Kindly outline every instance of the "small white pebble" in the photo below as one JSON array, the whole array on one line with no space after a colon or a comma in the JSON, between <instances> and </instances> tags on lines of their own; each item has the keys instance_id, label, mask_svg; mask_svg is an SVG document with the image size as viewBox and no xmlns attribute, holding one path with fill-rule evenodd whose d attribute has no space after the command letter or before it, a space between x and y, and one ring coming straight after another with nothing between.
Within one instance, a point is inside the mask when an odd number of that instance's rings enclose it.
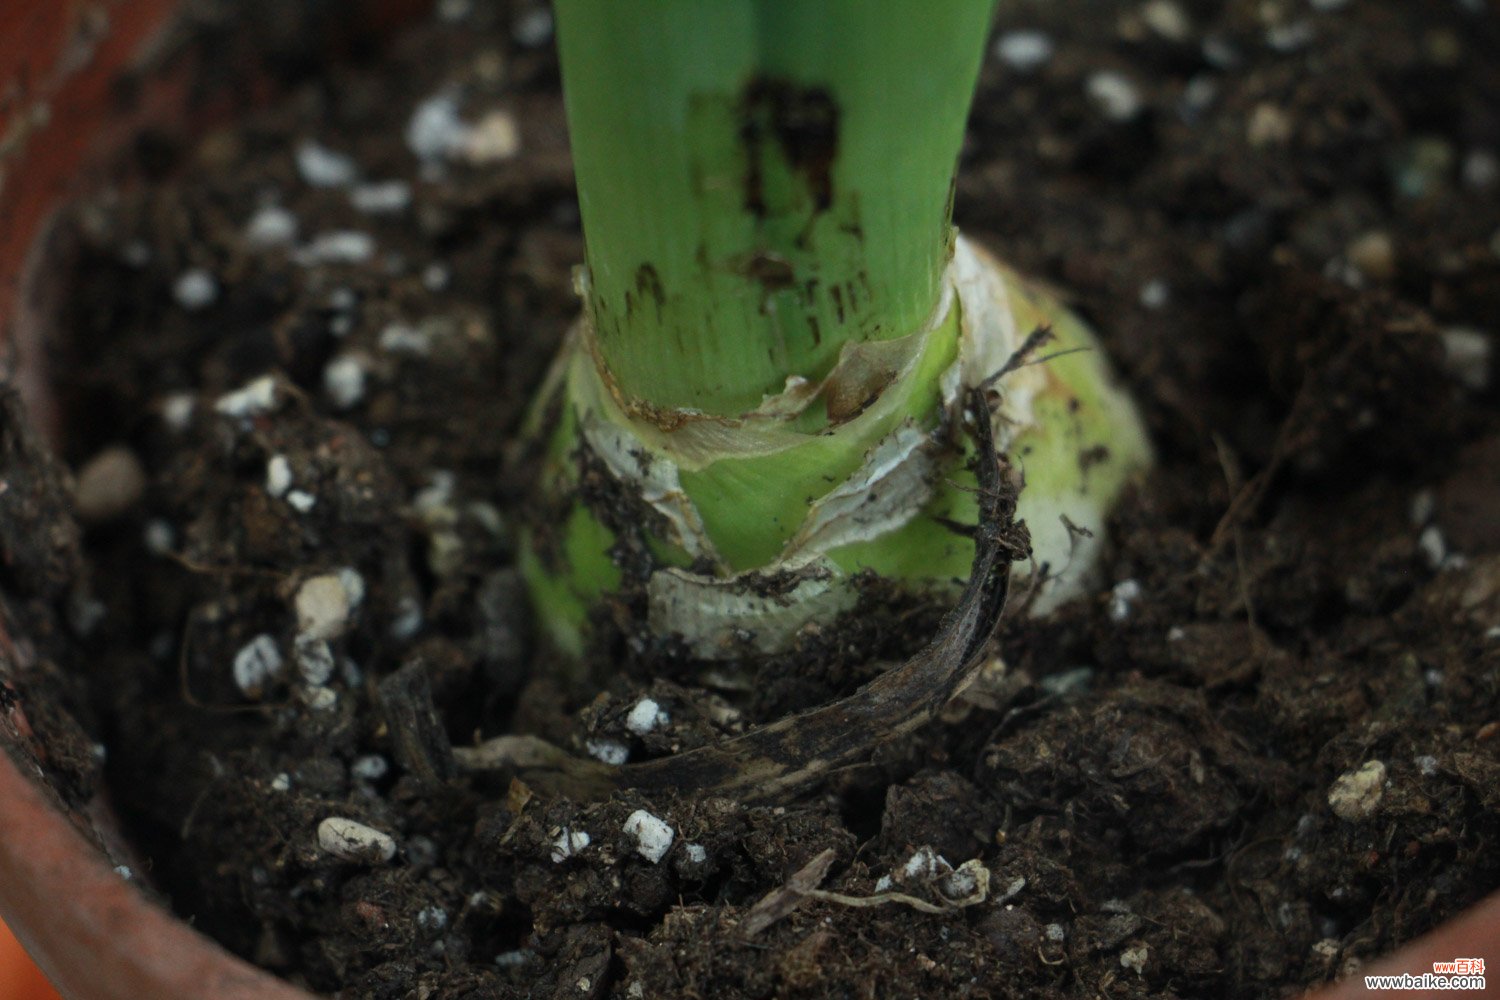
<instances>
[{"instance_id":1,"label":"small white pebble","mask_svg":"<svg viewBox=\"0 0 1500 1000\"><path fill-rule=\"evenodd\" d=\"M1143 944L1139 944L1122 950L1119 960L1122 967L1132 970L1138 975L1143 975L1149 955L1149 947Z\"/></svg>"},{"instance_id":2,"label":"small white pebble","mask_svg":"<svg viewBox=\"0 0 1500 1000\"><path fill-rule=\"evenodd\" d=\"M1425 684L1430 687L1437 688L1443 685L1445 678L1444 672L1436 668L1428 668L1423 675Z\"/></svg>"},{"instance_id":3,"label":"small white pebble","mask_svg":"<svg viewBox=\"0 0 1500 1000\"><path fill-rule=\"evenodd\" d=\"M441 263L433 263L426 266L422 273L422 284L429 292L436 293L446 289L451 279L451 273L447 266Z\"/></svg>"},{"instance_id":4,"label":"small white pebble","mask_svg":"<svg viewBox=\"0 0 1500 1000\"><path fill-rule=\"evenodd\" d=\"M460 117L458 96L454 91L446 90L429 97L417 105L408 121L405 136L408 147L420 160L437 161L455 154L462 149L470 130Z\"/></svg>"},{"instance_id":5,"label":"small white pebble","mask_svg":"<svg viewBox=\"0 0 1500 1000\"><path fill-rule=\"evenodd\" d=\"M406 641L415 637L422 629L424 622L423 610L417 599L411 596L403 596L398 600L396 614L389 627L390 636L400 641Z\"/></svg>"},{"instance_id":6,"label":"small white pebble","mask_svg":"<svg viewBox=\"0 0 1500 1000\"><path fill-rule=\"evenodd\" d=\"M1490 190L1500 182L1500 157L1488 150L1473 150L1465 156L1461 171L1464 184L1472 190L1481 192Z\"/></svg>"},{"instance_id":7,"label":"small white pebble","mask_svg":"<svg viewBox=\"0 0 1500 1000\"><path fill-rule=\"evenodd\" d=\"M552 843L551 860L555 863L560 863L577 854L590 845L592 837L585 831L572 829L564 827Z\"/></svg>"},{"instance_id":8,"label":"small white pebble","mask_svg":"<svg viewBox=\"0 0 1500 1000\"><path fill-rule=\"evenodd\" d=\"M521 47L534 48L544 45L551 39L553 31L553 20L551 12L548 8L539 6L528 9L517 18L512 28L512 37Z\"/></svg>"},{"instance_id":9,"label":"small white pebble","mask_svg":"<svg viewBox=\"0 0 1500 1000\"><path fill-rule=\"evenodd\" d=\"M298 223L296 217L288 210L276 205L268 205L258 209L245 225L244 236L245 242L255 249L266 249L291 245L296 240L298 233Z\"/></svg>"},{"instance_id":10,"label":"small white pebble","mask_svg":"<svg viewBox=\"0 0 1500 1000\"><path fill-rule=\"evenodd\" d=\"M298 635L294 642L293 652L299 675L311 686L326 686L332 678L336 667L335 657L327 641Z\"/></svg>"},{"instance_id":11,"label":"small white pebble","mask_svg":"<svg viewBox=\"0 0 1500 1000\"><path fill-rule=\"evenodd\" d=\"M1094 104L1107 119L1118 122L1127 121L1136 117L1144 106L1137 87L1121 73L1110 70L1100 70L1090 75L1085 84L1086 93Z\"/></svg>"},{"instance_id":12,"label":"small white pebble","mask_svg":"<svg viewBox=\"0 0 1500 1000\"><path fill-rule=\"evenodd\" d=\"M384 777L389 772L389 764L386 758L379 754L366 754L355 758L350 767L350 774L357 779L367 781L375 781Z\"/></svg>"},{"instance_id":13,"label":"small white pebble","mask_svg":"<svg viewBox=\"0 0 1500 1000\"><path fill-rule=\"evenodd\" d=\"M941 893L948 898L956 900L971 897L978 889L978 879L972 868L960 867L943 879L939 888Z\"/></svg>"},{"instance_id":14,"label":"small white pebble","mask_svg":"<svg viewBox=\"0 0 1500 1000\"><path fill-rule=\"evenodd\" d=\"M402 212L410 205L412 198L411 186L406 182L399 179L356 185L350 192L350 202L356 210L372 215L388 215Z\"/></svg>"},{"instance_id":15,"label":"small white pebble","mask_svg":"<svg viewBox=\"0 0 1500 1000\"><path fill-rule=\"evenodd\" d=\"M165 398L161 405L161 413L164 424L173 432L182 433L190 427L193 414L196 408L196 398L190 393L177 393Z\"/></svg>"},{"instance_id":16,"label":"small white pebble","mask_svg":"<svg viewBox=\"0 0 1500 1000\"><path fill-rule=\"evenodd\" d=\"M270 783L271 790L280 793L284 793L290 790L291 786L290 776L283 772L276 775Z\"/></svg>"},{"instance_id":17,"label":"small white pebble","mask_svg":"<svg viewBox=\"0 0 1500 1000\"><path fill-rule=\"evenodd\" d=\"M644 810L636 810L626 820L622 828L625 833L635 838L639 854L653 864L659 863L669 851L675 837L675 832L666 822Z\"/></svg>"},{"instance_id":18,"label":"small white pebble","mask_svg":"<svg viewBox=\"0 0 1500 1000\"><path fill-rule=\"evenodd\" d=\"M1490 337L1480 330L1471 327L1453 326L1443 330L1441 334L1446 371L1466 388L1475 391L1481 391L1489 386L1492 348Z\"/></svg>"},{"instance_id":19,"label":"small white pebble","mask_svg":"<svg viewBox=\"0 0 1500 1000\"><path fill-rule=\"evenodd\" d=\"M1266 45L1279 54L1289 54L1306 47L1315 39L1316 33L1313 24L1309 21L1304 20L1273 25L1267 29L1265 35Z\"/></svg>"},{"instance_id":20,"label":"small white pebble","mask_svg":"<svg viewBox=\"0 0 1500 1000\"><path fill-rule=\"evenodd\" d=\"M227 416L245 418L273 410L278 402L275 378L268 375L256 378L242 387L220 397L215 403L215 410Z\"/></svg>"},{"instance_id":21,"label":"small white pebble","mask_svg":"<svg viewBox=\"0 0 1500 1000\"><path fill-rule=\"evenodd\" d=\"M286 502L296 511L304 514L309 512L316 506L316 497L307 491L296 489L292 489L286 495Z\"/></svg>"},{"instance_id":22,"label":"small white pebble","mask_svg":"<svg viewBox=\"0 0 1500 1000\"><path fill-rule=\"evenodd\" d=\"M329 817L320 822L317 828L318 845L323 851L340 859L364 863L380 863L390 861L396 854L396 844L393 838L387 834L357 821L341 817Z\"/></svg>"},{"instance_id":23,"label":"small white pebble","mask_svg":"<svg viewBox=\"0 0 1500 1000\"><path fill-rule=\"evenodd\" d=\"M1142 306L1148 309L1157 310L1164 308L1168 303L1170 296L1170 289L1166 282L1160 279L1152 279L1142 286L1139 293L1139 300Z\"/></svg>"},{"instance_id":24,"label":"small white pebble","mask_svg":"<svg viewBox=\"0 0 1500 1000\"><path fill-rule=\"evenodd\" d=\"M1424 489L1415 494L1412 500L1409 514L1411 523L1415 527L1423 527L1431 521L1435 513L1436 503L1433 491L1429 489Z\"/></svg>"},{"instance_id":25,"label":"small white pebble","mask_svg":"<svg viewBox=\"0 0 1500 1000\"><path fill-rule=\"evenodd\" d=\"M128 880L133 879L134 874L131 868L126 865L119 865L113 869L115 873L123 879Z\"/></svg>"},{"instance_id":26,"label":"small white pebble","mask_svg":"<svg viewBox=\"0 0 1500 1000\"><path fill-rule=\"evenodd\" d=\"M337 574L323 574L306 579L299 587L294 600L299 636L310 639L327 641L339 638L347 629L350 610L348 594Z\"/></svg>"},{"instance_id":27,"label":"small white pebble","mask_svg":"<svg viewBox=\"0 0 1500 1000\"><path fill-rule=\"evenodd\" d=\"M128 513L142 498L147 486L146 473L134 451L124 445L112 445L101 450L86 461L77 472L74 495L74 513L84 524L99 524L114 520Z\"/></svg>"},{"instance_id":28,"label":"small white pebble","mask_svg":"<svg viewBox=\"0 0 1500 1000\"><path fill-rule=\"evenodd\" d=\"M643 736L655 729L670 722L670 717L654 699L643 698L632 708L625 721L626 729L637 736Z\"/></svg>"},{"instance_id":29,"label":"small white pebble","mask_svg":"<svg viewBox=\"0 0 1500 1000\"><path fill-rule=\"evenodd\" d=\"M1038 71L1052 59L1054 52L1054 45L1050 35L1038 30L1023 29L1005 32L997 40L994 47L995 56L1016 73L1029 74Z\"/></svg>"},{"instance_id":30,"label":"small white pebble","mask_svg":"<svg viewBox=\"0 0 1500 1000\"><path fill-rule=\"evenodd\" d=\"M284 661L274 638L268 634L259 634L240 649L233 660L232 670L236 686L249 698L259 698L269 682L280 675L284 668Z\"/></svg>"},{"instance_id":31,"label":"small white pebble","mask_svg":"<svg viewBox=\"0 0 1500 1000\"><path fill-rule=\"evenodd\" d=\"M338 695L333 689L326 687L309 687L302 692L302 701L311 710L321 712L332 710L338 704Z\"/></svg>"},{"instance_id":32,"label":"small white pebble","mask_svg":"<svg viewBox=\"0 0 1500 1000\"><path fill-rule=\"evenodd\" d=\"M1108 616L1114 623L1122 623L1130 618L1135 602L1142 596L1142 588L1138 581L1131 579L1118 583L1111 591L1108 609Z\"/></svg>"},{"instance_id":33,"label":"small white pebble","mask_svg":"<svg viewBox=\"0 0 1500 1000\"><path fill-rule=\"evenodd\" d=\"M70 599L67 613L70 626L76 634L86 637L92 633L107 615L107 608L102 602L79 594Z\"/></svg>"},{"instance_id":34,"label":"small white pebble","mask_svg":"<svg viewBox=\"0 0 1500 1000\"><path fill-rule=\"evenodd\" d=\"M265 488L267 493L274 498L280 498L287 492L293 482L291 466L285 455L279 453L272 456L267 463L265 481Z\"/></svg>"},{"instance_id":35,"label":"small white pebble","mask_svg":"<svg viewBox=\"0 0 1500 1000\"><path fill-rule=\"evenodd\" d=\"M428 837L417 834L408 838L404 846L404 856L408 864L414 868L431 868L437 864L439 849L435 841Z\"/></svg>"},{"instance_id":36,"label":"small white pebble","mask_svg":"<svg viewBox=\"0 0 1500 1000\"><path fill-rule=\"evenodd\" d=\"M1413 762L1418 768L1420 774L1425 777L1430 777L1435 775L1438 770L1438 761L1436 757L1431 755L1421 755L1414 758Z\"/></svg>"},{"instance_id":37,"label":"small white pebble","mask_svg":"<svg viewBox=\"0 0 1500 1000\"><path fill-rule=\"evenodd\" d=\"M457 479L451 470L437 469L428 473L428 484L415 494L412 501L412 507L428 521L447 518L451 513L451 504Z\"/></svg>"},{"instance_id":38,"label":"small white pebble","mask_svg":"<svg viewBox=\"0 0 1500 1000\"><path fill-rule=\"evenodd\" d=\"M337 408L347 410L357 405L364 398L367 372L364 360L357 355L345 354L332 359L325 367L323 374L324 389L330 399Z\"/></svg>"},{"instance_id":39,"label":"small white pebble","mask_svg":"<svg viewBox=\"0 0 1500 1000\"><path fill-rule=\"evenodd\" d=\"M211 305L218 297L218 284L214 276L204 268L193 268L184 272L178 277L173 286L173 296L178 305L189 311L201 310Z\"/></svg>"},{"instance_id":40,"label":"small white pebble","mask_svg":"<svg viewBox=\"0 0 1500 1000\"><path fill-rule=\"evenodd\" d=\"M1062 924L1058 923L1050 923L1044 929L1044 935L1047 940L1056 943L1066 941L1066 930Z\"/></svg>"},{"instance_id":41,"label":"small white pebble","mask_svg":"<svg viewBox=\"0 0 1500 1000\"><path fill-rule=\"evenodd\" d=\"M176 541L176 530L169 521L159 518L154 518L146 523L143 533L143 542L147 550L154 555L162 556L169 555L175 549Z\"/></svg>"},{"instance_id":42,"label":"small white pebble","mask_svg":"<svg viewBox=\"0 0 1500 1000\"><path fill-rule=\"evenodd\" d=\"M352 567L345 566L338 569L336 574L347 595L349 607L354 610L363 603L366 592L366 587L364 579L360 573Z\"/></svg>"},{"instance_id":43,"label":"small white pebble","mask_svg":"<svg viewBox=\"0 0 1500 1000\"><path fill-rule=\"evenodd\" d=\"M1221 35L1208 35L1202 40L1201 51L1204 59L1214 70L1225 71L1236 69L1241 64L1241 54L1233 42Z\"/></svg>"},{"instance_id":44,"label":"small white pebble","mask_svg":"<svg viewBox=\"0 0 1500 1000\"><path fill-rule=\"evenodd\" d=\"M1398 270L1398 257L1394 241L1389 233L1383 230L1371 230L1363 233L1351 241L1346 248L1345 253L1351 263L1366 277L1374 281L1388 281L1396 277Z\"/></svg>"},{"instance_id":45,"label":"small white pebble","mask_svg":"<svg viewBox=\"0 0 1500 1000\"><path fill-rule=\"evenodd\" d=\"M333 289L329 294L326 301L328 308L341 312L347 312L356 308L359 303L359 296L354 290L346 286L340 286Z\"/></svg>"},{"instance_id":46,"label":"small white pebble","mask_svg":"<svg viewBox=\"0 0 1500 1000\"><path fill-rule=\"evenodd\" d=\"M1383 762L1374 760L1343 774L1333 783L1327 797L1331 809L1339 818L1349 822L1356 822L1369 816L1377 809L1384 795L1387 769Z\"/></svg>"},{"instance_id":47,"label":"small white pebble","mask_svg":"<svg viewBox=\"0 0 1500 1000\"><path fill-rule=\"evenodd\" d=\"M528 949L518 949L497 954L494 959L495 965L502 968L515 968L532 961L536 956L535 952Z\"/></svg>"},{"instance_id":48,"label":"small white pebble","mask_svg":"<svg viewBox=\"0 0 1500 1000\"><path fill-rule=\"evenodd\" d=\"M887 874L880 877L875 883L874 888L874 893L881 893L889 891L893 888L894 884L891 876Z\"/></svg>"},{"instance_id":49,"label":"small white pebble","mask_svg":"<svg viewBox=\"0 0 1500 1000\"><path fill-rule=\"evenodd\" d=\"M397 322L387 325L379 334L378 345L381 350L391 353L402 353L420 356L429 355L431 347L430 338L427 333L404 323Z\"/></svg>"},{"instance_id":50,"label":"small white pebble","mask_svg":"<svg viewBox=\"0 0 1500 1000\"><path fill-rule=\"evenodd\" d=\"M1164 39L1174 42L1186 42L1192 35L1192 23L1184 9L1174 0L1149 0L1141 10L1141 18L1148 28Z\"/></svg>"},{"instance_id":51,"label":"small white pebble","mask_svg":"<svg viewBox=\"0 0 1500 1000\"><path fill-rule=\"evenodd\" d=\"M952 867L945 859L938 855L929 847L921 847L906 862L901 871L904 880L909 881L934 877Z\"/></svg>"},{"instance_id":52,"label":"small white pebble","mask_svg":"<svg viewBox=\"0 0 1500 1000\"><path fill-rule=\"evenodd\" d=\"M685 845L684 850L687 861L692 864L702 864L708 859L707 850L703 845L695 843L690 843Z\"/></svg>"},{"instance_id":53,"label":"small white pebble","mask_svg":"<svg viewBox=\"0 0 1500 1000\"><path fill-rule=\"evenodd\" d=\"M515 157L521 150L521 137L514 115L502 108L485 114L467 133L461 147L462 158L471 166L482 166L504 161Z\"/></svg>"},{"instance_id":54,"label":"small white pebble","mask_svg":"<svg viewBox=\"0 0 1500 1000\"><path fill-rule=\"evenodd\" d=\"M594 758L608 765L617 766L624 764L629 758L629 748L619 741L611 739L595 739L586 741L586 750Z\"/></svg>"},{"instance_id":55,"label":"small white pebble","mask_svg":"<svg viewBox=\"0 0 1500 1000\"><path fill-rule=\"evenodd\" d=\"M345 264L352 265L366 263L373 257L375 250L374 238L367 233L356 230L335 230L318 234L313 240L297 252L296 261L303 266L312 266L318 264Z\"/></svg>"},{"instance_id":56,"label":"small white pebble","mask_svg":"<svg viewBox=\"0 0 1500 1000\"><path fill-rule=\"evenodd\" d=\"M326 188L347 186L356 180L358 172L354 161L346 155L332 150L315 142L303 142L295 152L296 165L303 180L311 186Z\"/></svg>"},{"instance_id":57,"label":"small white pebble","mask_svg":"<svg viewBox=\"0 0 1500 1000\"><path fill-rule=\"evenodd\" d=\"M1180 113L1184 120L1191 123L1199 119L1217 99L1219 91L1219 83L1211 74L1204 72L1195 75L1189 79L1183 89L1180 101Z\"/></svg>"},{"instance_id":58,"label":"small white pebble","mask_svg":"<svg viewBox=\"0 0 1500 1000\"><path fill-rule=\"evenodd\" d=\"M1284 144L1290 140L1295 130L1295 124L1290 116L1280 107L1267 101L1256 105L1249 117L1246 127L1247 140L1251 146L1259 148Z\"/></svg>"},{"instance_id":59,"label":"small white pebble","mask_svg":"<svg viewBox=\"0 0 1500 1000\"><path fill-rule=\"evenodd\" d=\"M1418 538L1418 547L1430 568L1437 569L1442 565L1448 553L1446 542L1440 528L1436 525L1430 525L1423 529Z\"/></svg>"},{"instance_id":60,"label":"small white pebble","mask_svg":"<svg viewBox=\"0 0 1500 1000\"><path fill-rule=\"evenodd\" d=\"M440 931L446 928L448 921L448 913L442 908L434 905L422 908L417 914L416 921L419 929L428 932Z\"/></svg>"}]
</instances>

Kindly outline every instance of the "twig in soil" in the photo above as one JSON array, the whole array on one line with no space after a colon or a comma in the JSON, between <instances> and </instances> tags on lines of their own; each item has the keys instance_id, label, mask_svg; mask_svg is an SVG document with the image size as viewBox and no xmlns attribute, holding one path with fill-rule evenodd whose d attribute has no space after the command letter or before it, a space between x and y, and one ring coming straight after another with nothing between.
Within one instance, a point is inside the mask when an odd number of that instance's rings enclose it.
<instances>
[{"instance_id":1,"label":"twig in soil","mask_svg":"<svg viewBox=\"0 0 1500 1000\"><path fill-rule=\"evenodd\" d=\"M1279 428L1270 453L1263 467L1239 488L1232 487L1234 494L1215 528L1204 556L1204 562L1214 558L1231 535L1233 528L1250 520L1258 509L1272 482L1288 459L1297 449L1297 443L1293 438L1293 431L1298 428L1298 419L1313 397L1313 377L1310 373L1304 377L1287 411L1287 415Z\"/></svg>"},{"instance_id":2,"label":"twig in soil","mask_svg":"<svg viewBox=\"0 0 1500 1000\"><path fill-rule=\"evenodd\" d=\"M1248 580L1248 570L1245 554L1243 521L1235 521L1230 528L1234 549L1237 574L1237 584L1247 621L1251 628L1252 643L1260 644L1256 638L1259 634L1253 601ZM1243 482L1242 472L1228 443L1220 435L1214 434L1214 441L1226 482L1232 494L1239 495Z\"/></svg>"},{"instance_id":3,"label":"twig in soil","mask_svg":"<svg viewBox=\"0 0 1500 1000\"><path fill-rule=\"evenodd\" d=\"M534 737L508 736L454 751L460 766L472 771L515 770L537 790L578 800L596 799L623 788L719 795L752 802L781 799L808 791L840 768L866 760L878 748L905 737L930 721L973 669L1005 606L1011 562L1029 549L1024 530L1014 520L1017 491L1005 475L994 446L990 412L983 388L975 387L966 396L967 423L976 443L979 516L970 578L955 608L945 617L937 635L921 653L881 675L849 697L783 719L727 741L656 760L617 767L579 758Z\"/></svg>"},{"instance_id":4,"label":"twig in soil","mask_svg":"<svg viewBox=\"0 0 1500 1000\"><path fill-rule=\"evenodd\" d=\"M195 561L183 553L168 551L163 556L189 572L200 575L212 575L254 577L285 579L285 574L280 571L268 568L245 565L214 565Z\"/></svg>"},{"instance_id":5,"label":"twig in soil","mask_svg":"<svg viewBox=\"0 0 1500 1000\"><path fill-rule=\"evenodd\" d=\"M829 848L820 853L810 862L790 877L786 884L771 891L752 907L740 926L746 937L755 936L796 910L822 882L836 857L835 849Z\"/></svg>"},{"instance_id":6,"label":"twig in soil","mask_svg":"<svg viewBox=\"0 0 1500 1000\"><path fill-rule=\"evenodd\" d=\"M422 785L434 786L446 783L457 774L452 747L435 708L427 667L419 660L414 660L381 681L378 686L379 705L389 731L395 756L399 765Z\"/></svg>"}]
</instances>

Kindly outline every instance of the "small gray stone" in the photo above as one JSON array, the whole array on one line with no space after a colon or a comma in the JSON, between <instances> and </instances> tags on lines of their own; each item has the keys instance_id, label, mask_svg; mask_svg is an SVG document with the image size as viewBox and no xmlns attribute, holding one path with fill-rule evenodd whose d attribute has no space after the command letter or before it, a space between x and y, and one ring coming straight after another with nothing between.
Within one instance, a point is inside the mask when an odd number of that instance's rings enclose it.
<instances>
[{"instance_id":1,"label":"small gray stone","mask_svg":"<svg viewBox=\"0 0 1500 1000\"><path fill-rule=\"evenodd\" d=\"M323 851L341 860L369 864L389 862L396 854L396 841L387 834L354 820L341 817L329 817L320 822L317 829L318 844Z\"/></svg>"}]
</instances>

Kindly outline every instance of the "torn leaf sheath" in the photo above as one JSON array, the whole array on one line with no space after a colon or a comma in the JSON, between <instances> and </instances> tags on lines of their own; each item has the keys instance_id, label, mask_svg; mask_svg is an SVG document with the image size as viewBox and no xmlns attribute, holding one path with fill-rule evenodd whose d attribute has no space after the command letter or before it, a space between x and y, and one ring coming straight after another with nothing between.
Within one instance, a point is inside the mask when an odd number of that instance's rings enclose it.
<instances>
[{"instance_id":1,"label":"torn leaf sheath","mask_svg":"<svg viewBox=\"0 0 1500 1000\"><path fill-rule=\"evenodd\" d=\"M726 419L692 411L657 411L622 396L601 369L586 319L572 332L559 377L563 416L555 433L550 491L561 496L576 485L576 452L585 447L633 497L653 512L652 548L663 564L647 583L651 631L681 636L695 656L711 658L784 649L810 620L827 621L856 602L854 575L861 571L955 594L970 568L974 542L951 527L976 522L972 450L958 428L964 393L1002 369L1036 327L1050 327L1054 337L1040 353L1050 360L1015 367L992 398L994 439L1025 478L1019 513L1033 532L1036 563L1049 571L1036 606L1044 610L1072 596L1086 583L1109 508L1130 476L1150 461L1142 425L1081 322L1020 280L972 242L959 237L934 316L922 331L894 340L846 346L836 367L821 380L791 376L785 390L748 414ZM601 550L596 557L568 543L566 565L543 567L533 552L527 574L564 574L533 587L545 595L543 617L566 648L574 648L586 608L620 578ZM582 531L597 545L597 528L578 525L576 510L563 533Z\"/></svg>"},{"instance_id":2,"label":"torn leaf sheath","mask_svg":"<svg viewBox=\"0 0 1500 1000\"><path fill-rule=\"evenodd\" d=\"M1017 491L995 451L984 392L973 388L964 394L970 413L982 416L964 423L975 439L976 495L979 508L970 573L958 599L927 646L916 655L872 680L853 695L784 718L732 739L643 763L612 766L571 754L534 736L504 736L454 751L459 767L469 771L513 771L539 792L582 800L602 797L623 788L736 798L745 802L782 801L813 789L836 770L865 762L876 747L908 735L931 720L972 672L1004 609L1009 587L1011 564L1027 550L1026 531L1015 520Z\"/></svg>"}]
</instances>

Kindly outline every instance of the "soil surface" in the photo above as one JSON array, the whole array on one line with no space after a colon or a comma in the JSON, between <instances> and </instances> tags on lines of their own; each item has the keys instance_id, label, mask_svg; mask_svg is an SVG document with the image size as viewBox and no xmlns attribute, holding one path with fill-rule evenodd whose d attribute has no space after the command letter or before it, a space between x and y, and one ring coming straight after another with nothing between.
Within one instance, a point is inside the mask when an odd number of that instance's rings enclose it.
<instances>
[{"instance_id":1,"label":"soil surface","mask_svg":"<svg viewBox=\"0 0 1500 1000\"><path fill-rule=\"evenodd\" d=\"M893 607L845 644L810 639L803 656L759 664L750 689L623 643L597 651L588 684L536 643L512 556L527 489L513 436L576 308L569 270L583 257L547 10L448 0L382 57L305 84L279 106L195 146L148 136L109 188L74 209L58 245L67 283L53 370L66 408L65 470L49 460L9 401L0 448L0 583L11 634L29 638L0 663L5 708L24 707L38 756L70 802L107 792L140 847L127 872L237 953L313 990L351 998L624 997L1275 997L1347 973L1500 887L1500 404L1493 355L1500 322L1500 22L1478 2L1431 0L1054 1L1006 4L985 66L957 188L957 222L1022 270L1054 285L1094 324L1147 414L1161 463L1119 511L1103 587L1044 620L1007 616L978 681L933 724L803 799L755 808L724 799L622 794L590 804L548 799L517 781L455 777L448 747L505 732L536 733L578 753L646 759L705 744L853 690L931 636L936 609Z\"/></svg>"}]
</instances>

